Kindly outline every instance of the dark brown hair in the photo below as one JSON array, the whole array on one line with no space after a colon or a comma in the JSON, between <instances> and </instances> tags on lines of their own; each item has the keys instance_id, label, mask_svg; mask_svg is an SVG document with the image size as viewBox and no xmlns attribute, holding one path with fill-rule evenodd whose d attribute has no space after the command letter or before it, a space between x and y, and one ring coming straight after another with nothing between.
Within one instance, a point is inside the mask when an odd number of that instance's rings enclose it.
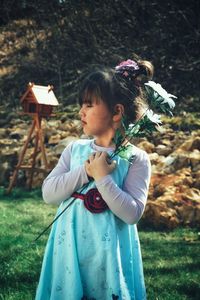
<instances>
[{"instance_id":1,"label":"dark brown hair","mask_svg":"<svg viewBox=\"0 0 200 300\"><path fill-rule=\"evenodd\" d=\"M116 70L111 68L101 68L89 74L85 79L80 89L79 96L79 104L81 105L84 103L91 102L95 99L100 99L107 104L108 108L112 114L116 111L114 111L116 104L122 104L124 107L126 119L128 124L135 122L139 118L140 118L144 111L148 106L145 99L144 87L144 83L151 79L153 75L153 66L150 61L141 60L137 60L136 62L140 68L137 72L132 78L128 78L116 72Z\"/></svg>"}]
</instances>

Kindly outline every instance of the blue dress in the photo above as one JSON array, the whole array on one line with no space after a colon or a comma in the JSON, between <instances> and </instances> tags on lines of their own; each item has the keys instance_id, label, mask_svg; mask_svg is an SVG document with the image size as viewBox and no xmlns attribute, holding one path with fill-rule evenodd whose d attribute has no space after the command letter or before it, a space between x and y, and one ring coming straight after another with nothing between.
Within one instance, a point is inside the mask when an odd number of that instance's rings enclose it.
<instances>
[{"instance_id":1,"label":"blue dress","mask_svg":"<svg viewBox=\"0 0 200 300\"><path fill-rule=\"evenodd\" d=\"M57 213L58 215L72 200L73 202L60 218L53 224L46 248L38 287L35 300L107 300L111 299L128 300L141 300L146 299L143 271L140 247L137 229L136 225L129 225L125 223L117 217L108 209L100 213L93 213L86 209L83 200L71 198L61 203ZM71 159L71 169L83 164L93 150L90 141L74 142ZM111 175L116 183L121 189L124 180L128 171L129 163L124 159L117 157L118 166ZM95 187L95 183L91 182L84 192L84 193Z\"/></svg>"}]
</instances>

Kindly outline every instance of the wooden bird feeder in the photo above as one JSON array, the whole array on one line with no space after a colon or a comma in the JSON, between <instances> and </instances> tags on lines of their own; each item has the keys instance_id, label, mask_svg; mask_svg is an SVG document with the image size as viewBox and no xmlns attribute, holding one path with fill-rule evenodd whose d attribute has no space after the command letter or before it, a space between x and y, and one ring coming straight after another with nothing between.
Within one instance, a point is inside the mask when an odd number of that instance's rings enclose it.
<instances>
[{"instance_id":1,"label":"wooden bird feeder","mask_svg":"<svg viewBox=\"0 0 200 300\"><path fill-rule=\"evenodd\" d=\"M53 110L53 107L59 105L53 91L53 86L47 85L49 86L44 86L36 85L32 83L29 83L27 90L21 98L21 103L25 114L36 114L40 116L41 117L47 117L51 115Z\"/></svg>"},{"instance_id":2,"label":"wooden bird feeder","mask_svg":"<svg viewBox=\"0 0 200 300\"><path fill-rule=\"evenodd\" d=\"M16 181L18 172L20 169L25 170L30 170L29 190L32 186L33 175L35 171L49 172L50 171L47 160L45 151L44 140L41 124L42 118L46 118L52 116L53 108L59 104L54 94L53 90L53 86L42 86L29 83L27 90L21 98L21 104L23 108L23 112L22 114L31 116L33 119L31 127L21 153L19 157L19 160L12 177L7 191L9 194L12 189ZM30 165L26 166L22 164L24 159L25 154L29 143L35 137L35 145L34 150L32 156L31 155L32 160ZM44 166L40 168L35 167L36 163L36 157L40 152Z\"/></svg>"}]
</instances>

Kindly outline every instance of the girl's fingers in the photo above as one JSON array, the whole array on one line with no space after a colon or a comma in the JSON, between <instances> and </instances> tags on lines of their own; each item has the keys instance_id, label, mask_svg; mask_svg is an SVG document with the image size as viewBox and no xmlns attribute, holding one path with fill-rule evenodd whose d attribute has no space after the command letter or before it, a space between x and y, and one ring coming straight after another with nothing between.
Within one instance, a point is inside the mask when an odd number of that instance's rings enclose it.
<instances>
[{"instance_id":1,"label":"girl's fingers","mask_svg":"<svg viewBox=\"0 0 200 300\"><path fill-rule=\"evenodd\" d=\"M115 160L114 160L112 161L111 162L109 165L110 171L111 172L115 169L117 164Z\"/></svg>"},{"instance_id":2,"label":"girl's fingers","mask_svg":"<svg viewBox=\"0 0 200 300\"><path fill-rule=\"evenodd\" d=\"M94 160L95 156L95 153L93 153L89 156L88 160L89 162Z\"/></svg>"},{"instance_id":3,"label":"girl's fingers","mask_svg":"<svg viewBox=\"0 0 200 300\"><path fill-rule=\"evenodd\" d=\"M88 161L92 161L96 158L99 158L102 154L103 153L105 152L101 152L97 151L99 152L95 152L90 155L88 159L90 160Z\"/></svg>"},{"instance_id":4,"label":"girl's fingers","mask_svg":"<svg viewBox=\"0 0 200 300\"><path fill-rule=\"evenodd\" d=\"M96 152L96 153L95 157L98 158L101 156L103 156L101 155L105 152L98 152L100 151Z\"/></svg>"}]
</instances>

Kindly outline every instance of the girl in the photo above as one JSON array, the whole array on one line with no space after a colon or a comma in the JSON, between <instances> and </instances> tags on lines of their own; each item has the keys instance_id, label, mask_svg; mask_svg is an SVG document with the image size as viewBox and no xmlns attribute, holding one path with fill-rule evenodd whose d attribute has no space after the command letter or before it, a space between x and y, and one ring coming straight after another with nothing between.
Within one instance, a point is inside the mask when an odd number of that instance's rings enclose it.
<instances>
[{"instance_id":1,"label":"girl","mask_svg":"<svg viewBox=\"0 0 200 300\"><path fill-rule=\"evenodd\" d=\"M136 224L143 214L147 198L150 176L150 162L146 153L132 144L131 149L133 160L131 164L118 154L114 160L109 159L116 147L114 140L117 131L124 135L124 126L136 121L142 114L145 106L143 92L143 78L149 79L152 75L153 68L150 62L129 60L122 63L114 69L103 69L95 71L86 78L80 90L80 115L84 133L95 138L72 142L63 152L56 167L52 171L45 180L42 187L44 202L59 205L58 214L67 206L68 208L53 225L47 245L44 257L41 274L36 296L36 300L78 300L85 299L107 300L111 299L138 300L146 299L140 248Z\"/></svg>"}]
</instances>

